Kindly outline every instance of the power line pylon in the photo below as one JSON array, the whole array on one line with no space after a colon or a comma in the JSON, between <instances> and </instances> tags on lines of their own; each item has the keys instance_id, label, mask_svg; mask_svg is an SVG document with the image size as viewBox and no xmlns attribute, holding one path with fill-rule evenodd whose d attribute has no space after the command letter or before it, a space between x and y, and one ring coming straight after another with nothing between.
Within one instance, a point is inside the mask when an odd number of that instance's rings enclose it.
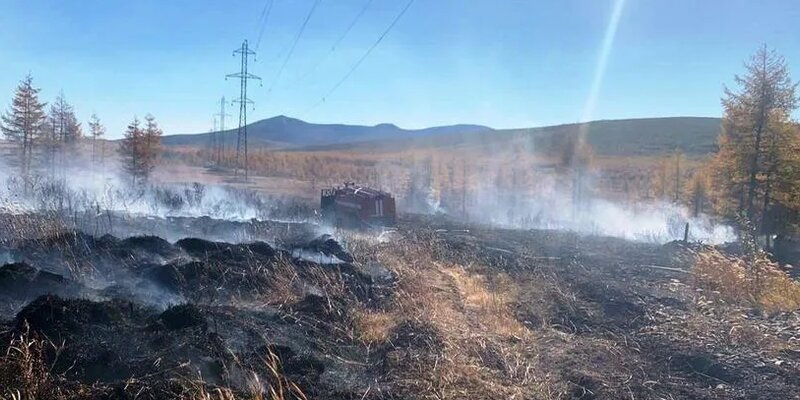
<instances>
[{"instance_id":1,"label":"power line pylon","mask_svg":"<svg viewBox=\"0 0 800 400\"><path fill-rule=\"evenodd\" d=\"M215 157L215 150L216 152L218 138L217 133L217 120L215 115L212 122L212 127L209 132L208 161L213 164Z\"/></svg>"},{"instance_id":2,"label":"power line pylon","mask_svg":"<svg viewBox=\"0 0 800 400\"><path fill-rule=\"evenodd\" d=\"M237 132L237 144L236 163L233 174L238 175L238 170L242 165L240 160L244 159L244 178L246 182L248 178L247 136L247 104L255 104L247 96L247 82L252 79L261 81L261 78L252 74L248 73L248 60L251 55L255 57L255 52L249 49L247 40L244 40L240 49L233 50L234 57L238 53L241 57L241 65L240 72L226 75L226 78L239 78L240 82L240 98L232 102L239 103L239 124Z\"/></svg>"},{"instance_id":3,"label":"power line pylon","mask_svg":"<svg viewBox=\"0 0 800 400\"><path fill-rule=\"evenodd\" d=\"M225 105L226 103L224 95L220 100L220 112L214 116L218 117L219 125L217 144L215 149L217 166L220 167L222 163L222 159L224 154L225 140L225 117L230 115L225 112Z\"/></svg>"}]
</instances>

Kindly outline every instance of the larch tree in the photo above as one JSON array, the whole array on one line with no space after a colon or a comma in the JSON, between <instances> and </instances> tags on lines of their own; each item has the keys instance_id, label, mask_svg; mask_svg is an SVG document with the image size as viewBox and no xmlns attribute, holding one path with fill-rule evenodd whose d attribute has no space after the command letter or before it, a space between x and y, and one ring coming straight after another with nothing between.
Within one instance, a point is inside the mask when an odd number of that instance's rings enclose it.
<instances>
[{"instance_id":1,"label":"larch tree","mask_svg":"<svg viewBox=\"0 0 800 400\"><path fill-rule=\"evenodd\" d=\"M766 236L768 247L771 234L782 233L789 228L797 230L797 216L800 211L800 157L798 153L800 149L800 127L787 120L787 122L776 125L765 138L764 172L761 184L763 186L760 203L755 206L760 209L762 233Z\"/></svg>"},{"instance_id":2,"label":"larch tree","mask_svg":"<svg viewBox=\"0 0 800 400\"><path fill-rule=\"evenodd\" d=\"M51 169L51 174L54 174L55 169L64 170L66 158L66 153L68 149L75 145L82 134L82 130L80 124L75 116L74 109L65 99L62 91L52 104L49 111L47 125L47 132L43 141L46 147L45 162Z\"/></svg>"},{"instance_id":3,"label":"larch tree","mask_svg":"<svg viewBox=\"0 0 800 400\"><path fill-rule=\"evenodd\" d=\"M734 77L740 89L736 91L726 88L722 103L725 110L724 123L729 127L728 131L746 155L747 178L746 199L743 210L751 220L755 217L759 175L765 174L770 167L765 159L768 155L767 142L775 129L780 129L780 125L788 122L788 117L797 106L796 85L791 79L787 65L783 57L763 45L745 66L747 75Z\"/></svg>"},{"instance_id":4,"label":"larch tree","mask_svg":"<svg viewBox=\"0 0 800 400\"><path fill-rule=\"evenodd\" d=\"M101 122L99 118L96 114L92 114L88 123L90 134L92 138L92 159L93 163L97 163L98 159L101 166L104 164L105 146L102 139L105 134L106 130L105 126ZM98 139L100 141L99 158L98 155Z\"/></svg>"},{"instance_id":5,"label":"larch tree","mask_svg":"<svg viewBox=\"0 0 800 400\"><path fill-rule=\"evenodd\" d=\"M122 162L123 169L131 178L133 184L146 182L148 179L157 162L160 151L160 140L162 132L153 116L148 114L146 117L144 127L136 117L128 126L118 149Z\"/></svg>"},{"instance_id":6,"label":"larch tree","mask_svg":"<svg viewBox=\"0 0 800 400\"><path fill-rule=\"evenodd\" d=\"M138 118L135 117L127 127L123 137L118 148L123 170L132 178L132 184L136 184L137 180L143 173L142 161L143 157L143 142L144 133L141 127L141 124Z\"/></svg>"},{"instance_id":7,"label":"larch tree","mask_svg":"<svg viewBox=\"0 0 800 400\"><path fill-rule=\"evenodd\" d=\"M161 137L163 133L159 127L155 119L151 114L147 114L145 118L145 125L143 134L144 146L142 165L143 167L143 178L147 179L156 165L161 151Z\"/></svg>"},{"instance_id":8,"label":"larch tree","mask_svg":"<svg viewBox=\"0 0 800 400\"><path fill-rule=\"evenodd\" d=\"M687 169L683 167L685 157L679 149L676 149L671 156L666 157L658 162L650 177L650 188L652 196L656 199L667 202L678 204L682 202L683 198L682 196L685 184L683 179Z\"/></svg>"},{"instance_id":9,"label":"larch tree","mask_svg":"<svg viewBox=\"0 0 800 400\"><path fill-rule=\"evenodd\" d=\"M745 153L739 149L739 144L735 142L724 121L721 132L718 138L718 150L711 160L708 170L710 184L708 188L709 201L716 214L733 220L744 209L747 178L745 164Z\"/></svg>"},{"instance_id":10,"label":"larch tree","mask_svg":"<svg viewBox=\"0 0 800 400\"><path fill-rule=\"evenodd\" d=\"M0 127L4 136L18 148L18 164L22 178L27 180L30 176L34 147L43 133L46 122L46 118L44 108L46 104L39 101L38 96L40 89L33 87L32 76L28 75L20 82L17 88L9 110L2 117L2 123Z\"/></svg>"},{"instance_id":11,"label":"larch tree","mask_svg":"<svg viewBox=\"0 0 800 400\"><path fill-rule=\"evenodd\" d=\"M681 199L682 179L682 175L681 164L684 157L682 153L679 149L676 149L673 157L674 161L674 165L675 179L673 189L673 202L676 204L680 203Z\"/></svg>"},{"instance_id":12,"label":"larch tree","mask_svg":"<svg viewBox=\"0 0 800 400\"><path fill-rule=\"evenodd\" d=\"M700 214L705 212L708 200L709 175L707 169L702 167L694 170L689 179L684 186L685 196L687 202L694 217L698 217Z\"/></svg>"},{"instance_id":13,"label":"larch tree","mask_svg":"<svg viewBox=\"0 0 800 400\"><path fill-rule=\"evenodd\" d=\"M767 223L771 208L776 201L787 202L786 193L779 191L798 181L795 152L798 136L797 129L790 116L797 107L796 83L792 81L786 61L774 51L763 46L745 63L746 75L734 77L738 87L736 91L726 88L722 102L724 113L718 153L715 159L715 192L727 198L718 202L725 205L725 211L746 217L755 226L761 228L761 234L768 238L777 228Z\"/></svg>"}]
</instances>

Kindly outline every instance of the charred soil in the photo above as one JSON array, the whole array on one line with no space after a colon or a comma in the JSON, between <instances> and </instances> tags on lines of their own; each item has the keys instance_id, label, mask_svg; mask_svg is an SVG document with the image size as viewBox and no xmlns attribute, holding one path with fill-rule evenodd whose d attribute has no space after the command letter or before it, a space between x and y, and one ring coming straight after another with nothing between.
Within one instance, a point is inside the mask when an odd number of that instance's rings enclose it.
<instances>
[{"instance_id":1,"label":"charred soil","mask_svg":"<svg viewBox=\"0 0 800 400\"><path fill-rule=\"evenodd\" d=\"M283 398L358 399L513 398L613 399L622 398L794 398L800 385L800 315L796 312L770 314L723 302L692 285L691 265L697 246L676 242L664 246L554 231L515 231L463 225L440 219L405 216L390 241L352 232L320 237L312 227L272 228L291 235L238 244L190 237L172 242L154 236L98 237L74 231L34 239L6 241L3 248L18 262L0 267L4 322L0 342L0 398L21 394L24 398L159 399L261 398L281 391ZM180 221L197 231L224 223L205 219Z\"/></svg>"}]
</instances>

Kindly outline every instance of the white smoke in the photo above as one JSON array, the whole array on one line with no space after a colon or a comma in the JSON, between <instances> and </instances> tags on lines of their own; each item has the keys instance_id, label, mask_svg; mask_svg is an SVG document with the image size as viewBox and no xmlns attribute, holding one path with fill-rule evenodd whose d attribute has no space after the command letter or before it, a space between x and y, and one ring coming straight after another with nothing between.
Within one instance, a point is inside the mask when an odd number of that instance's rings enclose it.
<instances>
[{"instance_id":1,"label":"white smoke","mask_svg":"<svg viewBox=\"0 0 800 400\"><path fill-rule=\"evenodd\" d=\"M485 183L472 195L468 211L468 218L472 221L505 227L527 229L558 229L587 234L618 237L630 240L663 243L684 238L685 226L689 224L688 240L714 244L719 244L736 240L734 230L729 226L715 223L707 216L692 217L684 207L663 201L633 203L626 205L594 195L586 196L578 207L574 204L571 192L566 188L560 187L552 177L541 181L534 191L513 191L497 188L494 183Z\"/></svg>"},{"instance_id":2,"label":"white smoke","mask_svg":"<svg viewBox=\"0 0 800 400\"><path fill-rule=\"evenodd\" d=\"M254 219L269 219L271 212L278 209L279 204L252 191L236 189L230 187L192 183L173 185L146 184L133 186L128 178L117 172L100 172L84 166L67 166L56 176L36 175L26 183L8 172L0 173L0 181L4 183L0 190L0 208L3 212L15 214L34 212L94 212L98 214L107 212L164 218L169 217L206 217L234 221L246 221Z\"/></svg>"}]
</instances>

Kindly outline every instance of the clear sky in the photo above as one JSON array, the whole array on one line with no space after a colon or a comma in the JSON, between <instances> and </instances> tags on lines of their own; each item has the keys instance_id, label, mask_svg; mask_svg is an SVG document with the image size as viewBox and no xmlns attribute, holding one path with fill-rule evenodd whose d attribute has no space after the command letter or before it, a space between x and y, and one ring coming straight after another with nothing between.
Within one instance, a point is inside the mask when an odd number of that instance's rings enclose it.
<instances>
[{"instance_id":1,"label":"clear sky","mask_svg":"<svg viewBox=\"0 0 800 400\"><path fill-rule=\"evenodd\" d=\"M719 116L722 87L742 70L742 62L764 42L785 56L796 79L800 80L800 0L418 0L356 71L320 105L320 99L342 78L403 8L407 0L372 0L362 17L334 51L330 48L369 0L320 0L280 78L276 76L293 40L315 0L274 0L251 72L264 78L263 87L253 83L249 95L257 103L249 113L250 121L282 114L314 122L372 124L388 122L409 128L458 123L475 123L501 128L569 123L581 120L665 116ZM61 89L84 123L94 111L107 123L110 137L119 137L132 116L153 113L168 133L208 132L221 96L238 97L238 82L223 79L226 73L238 72L239 62L230 52L248 38L255 47L266 0L1 0L0 5L0 107L7 108L17 82L30 71L45 100L51 101ZM616 30L609 30L610 21L617 20ZM228 118L227 127L235 126L235 118Z\"/></svg>"}]
</instances>

